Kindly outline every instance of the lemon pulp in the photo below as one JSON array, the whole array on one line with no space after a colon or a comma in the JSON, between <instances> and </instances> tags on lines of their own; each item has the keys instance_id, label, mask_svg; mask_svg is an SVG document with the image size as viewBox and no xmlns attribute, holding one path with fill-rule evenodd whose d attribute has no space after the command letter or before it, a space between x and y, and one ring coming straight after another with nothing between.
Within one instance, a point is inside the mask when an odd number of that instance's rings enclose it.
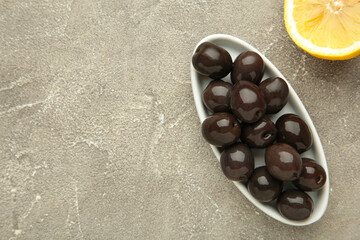
<instances>
[{"instance_id":1,"label":"lemon pulp","mask_svg":"<svg viewBox=\"0 0 360 240\"><path fill-rule=\"evenodd\" d=\"M328 59L347 59L355 56L360 53L360 0L285 0L285 24L290 36L295 42L298 45L306 51L315 56Z\"/></svg>"}]
</instances>

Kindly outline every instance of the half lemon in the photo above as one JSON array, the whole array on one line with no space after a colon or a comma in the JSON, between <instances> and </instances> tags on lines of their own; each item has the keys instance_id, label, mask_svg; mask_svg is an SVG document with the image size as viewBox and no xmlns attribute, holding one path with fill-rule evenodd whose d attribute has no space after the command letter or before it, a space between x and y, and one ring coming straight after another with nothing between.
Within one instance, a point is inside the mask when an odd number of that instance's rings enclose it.
<instances>
[{"instance_id":1,"label":"half lemon","mask_svg":"<svg viewBox=\"0 0 360 240\"><path fill-rule=\"evenodd\" d=\"M314 56L319 58L331 60L343 60L353 58L360 54L360 0L285 0L284 11L285 26L290 36L297 45L304 50Z\"/></svg>"}]
</instances>

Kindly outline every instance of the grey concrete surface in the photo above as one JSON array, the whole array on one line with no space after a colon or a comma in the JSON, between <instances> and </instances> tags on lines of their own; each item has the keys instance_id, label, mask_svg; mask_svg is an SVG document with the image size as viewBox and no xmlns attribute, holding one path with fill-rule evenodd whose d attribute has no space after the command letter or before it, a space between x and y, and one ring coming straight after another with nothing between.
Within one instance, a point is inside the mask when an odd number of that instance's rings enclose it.
<instances>
[{"instance_id":1,"label":"grey concrete surface","mask_svg":"<svg viewBox=\"0 0 360 240\"><path fill-rule=\"evenodd\" d=\"M56 1L20 1L0 0L0 233L1 239L360 239L360 168L359 159L360 109L360 57L347 61L334 62L317 59L300 50L289 38L283 23L283 0L210 1L171 0L149 1L112 0L108 1L80 0ZM190 81L189 63L193 49L200 39L212 33L228 33L249 42L265 54L288 79L302 100L313 120L324 146L330 172L331 190L328 209L321 221L306 227L291 227L271 219L248 202L224 176L209 146L200 135L200 126L193 100Z\"/></svg>"}]
</instances>

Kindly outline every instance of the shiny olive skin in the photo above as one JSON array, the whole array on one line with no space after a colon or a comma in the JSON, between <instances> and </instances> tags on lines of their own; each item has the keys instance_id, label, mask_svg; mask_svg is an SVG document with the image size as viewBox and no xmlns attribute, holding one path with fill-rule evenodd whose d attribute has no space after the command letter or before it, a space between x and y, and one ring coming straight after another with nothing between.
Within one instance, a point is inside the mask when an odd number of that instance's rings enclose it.
<instances>
[{"instance_id":1,"label":"shiny olive skin","mask_svg":"<svg viewBox=\"0 0 360 240\"><path fill-rule=\"evenodd\" d=\"M272 176L280 180L285 181L292 181L296 179L300 176L302 168L302 160L300 156L296 150L288 144L282 143L276 143L266 148L265 155L265 160L267 169Z\"/></svg>"},{"instance_id":2,"label":"shiny olive skin","mask_svg":"<svg viewBox=\"0 0 360 240\"><path fill-rule=\"evenodd\" d=\"M286 143L292 146L300 153L304 152L311 148L313 140L312 139L312 135L308 126L298 115L292 114L283 114L276 122L276 127L278 131L277 137L277 141Z\"/></svg>"},{"instance_id":3,"label":"shiny olive skin","mask_svg":"<svg viewBox=\"0 0 360 240\"><path fill-rule=\"evenodd\" d=\"M318 165L314 160L307 158L302 158L302 171L299 178L293 182L295 186L304 191L316 191L320 189L324 186L325 183L327 178L326 173L322 166Z\"/></svg>"},{"instance_id":4,"label":"shiny olive skin","mask_svg":"<svg viewBox=\"0 0 360 240\"><path fill-rule=\"evenodd\" d=\"M202 124L202 134L205 140L211 144L218 147L226 147L231 145L238 141L241 133L241 127L238 121L229 113L222 112L220 113L215 113L204 120Z\"/></svg>"},{"instance_id":5,"label":"shiny olive skin","mask_svg":"<svg viewBox=\"0 0 360 240\"><path fill-rule=\"evenodd\" d=\"M254 160L253 155L250 149L246 145L241 143L238 143L224 150L221 154L220 161L221 167L223 172L227 178L233 181L243 181L248 179L252 173L254 169Z\"/></svg>"},{"instance_id":6,"label":"shiny olive skin","mask_svg":"<svg viewBox=\"0 0 360 240\"><path fill-rule=\"evenodd\" d=\"M200 44L196 50L192 58L192 63L195 69L201 74L209 77L213 79L222 78L229 74L232 69L232 59L229 53L225 49L218 46L212 43L208 42L203 42L205 43Z\"/></svg>"},{"instance_id":7,"label":"shiny olive skin","mask_svg":"<svg viewBox=\"0 0 360 240\"><path fill-rule=\"evenodd\" d=\"M234 115L239 119L244 122L248 123L252 123L257 121L263 117L266 111L266 103L262 94L258 86L253 83L249 81L238 81L233 87L230 98L230 107Z\"/></svg>"},{"instance_id":8,"label":"shiny olive skin","mask_svg":"<svg viewBox=\"0 0 360 240\"><path fill-rule=\"evenodd\" d=\"M202 97L203 102L204 104L210 111L215 112L226 112L230 111L229 100L230 102L230 93L232 88L232 84L229 83L221 80L214 80L207 86L203 92Z\"/></svg>"},{"instance_id":9,"label":"shiny olive skin","mask_svg":"<svg viewBox=\"0 0 360 240\"><path fill-rule=\"evenodd\" d=\"M241 138L242 142L253 148L264 148L272 144L276 138L277 129L276 128L274 123L267 117L263 117L258 121L254 123L246 123L242 125Z\"/></svg>"},{"instance_id":10,"label":"shiny olive skin","mask_svg":"<svg viewBox=\"0 0 360 240\"><path fill-rule=\"evenodd\" d=\"M232 72L231 73L231 79L234 84L239 81L242 80L250 81L257 85L258 84L259 84L264 74L265 67L264 62L260 55L255 52L251 51L247 51L242 53L235 59Z\"/></svg>"},{"instance_id":11,"label":"shiny olive skin","mask_svg":"<svg viewBox=\"0 0 360 240\"><path fill-rule=\"evenodd\" d=\"M278 77L274 77L266 79L259 84L259 87L263 94L265 100L267 104L267 108L266 113L269 114L273 114L277 113L286 105L288 98L289 93L289 89L287 84L282 78Z\"/></svg>"},{"instance_id":12,"label":"shiny olive skin","mask_svg":"<svg viewBox=\"0 0 360 240\"><path fill-rule=\"evenodd\" d=\"M274 200L278 197L282 190L282 182L278 180L271 176L271 175L267 170L265 166L263 166L255 169L249 179L247 187L252 196L261 202L269 202Z\"/></svg>"},{"instance_id":13,"label":"shiny olive skin","mask_svg":"<svg viewBox=\"0 0 360 240\"><path fill-rule=\"evenodd\" d=\"M279 196L279 197L277 201L277 207L282 216L292 220L304 220L308 218L311 214L313 211L313 201L310 196L302 191L298 190L289 190L284 192Z\"/></svg>"}]
</instances>

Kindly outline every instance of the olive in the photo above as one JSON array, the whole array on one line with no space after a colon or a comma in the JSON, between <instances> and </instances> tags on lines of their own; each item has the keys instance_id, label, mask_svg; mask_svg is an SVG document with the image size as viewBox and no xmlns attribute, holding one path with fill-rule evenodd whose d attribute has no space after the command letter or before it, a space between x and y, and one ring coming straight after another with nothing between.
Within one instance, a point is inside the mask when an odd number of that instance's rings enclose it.
<instances>
[{"instance_id":1,"label":"olive","mask_svg":"<svg viewBox=\"0 0 360 240\"><path fill-rule=\"evenodd\" d=\"M248 184L248 189L252 196L261 202L269 202L275 200L281 192L282 190L282 182L276 179L270 175L265 166L263 166L255 169L249 179Z\"/></svg>"},{"instance_id":2,"label":"olive","mask_svg":"<svg viewBox=\"0 0 360 240\"><path fill-rule=\"evenodd\" d=\"M223 172L227 178L233 181L242 181L247 180L250 176L254 169L254 160L253 155L250 149L245 145L241 143L238 143L224 150L221 154L220 161L221 167Z\"/></svg>"},{"instance_id":3,"label":"olive","mask_svg":"<svg viewBox=\"0 0 360 240\"><path fill-rule=\"evenodd\" d=\"M310 196L303 192L304 191L296 190L289 190L284 192L279 196L279 197L277 201L277 207L280 213L285 217L292 220L304 220L308 218L311 214L313 210L313 201Z\"/></svg>"},{"instance_id":4,"label":"olive","mask_svg":"<svg viewBox=\"0 0 360 240\"><path fill-rule=\"evenodd\" d=\"M259 84L264 74L265 67L264 62L260 55L258 53L251 51L247 51L242 53L235 59L232 72L231 73L231 79L234 84L239 81L242 80L250 81L257 85L258 84Z\"/></svg>"},{"instance_id":5,"label":"olive","mask_svg":"<svg viewBox=\"0 0 360 240\"><path fill-rule=\"evenodd\" d=\"M218 46L212 43L208 42L204 42L198 46L192 58L192 63L194 67L199 73L214 79L222 78L229 74L232 68L232 59L229 53L225 49Z\"/></svg>"},{"instance_id":6,"label":"olive","mask_svg":"<svg viewBox=\"0 0 360 240\"><path fill-rule=\"evenodd\" d=\"M229 83L221 80L215 80L211 82L210 83L203 92L202 97L204 105L211 111L214 112L226 112L230 111L229 101L230 99L230 93L232 88L232 84Z\"/></svg>"},{"instance_id":7,"label":"olive","mask_svg":"<svg viewBox=\"0 0 360 240\"><path fill-rule=\"evenodd\" d=\"M312 143L312 135L307 124L297 115L293 114L283 114L276 122L276 127L278 131L277 136L277 141L286 143L292 146L300 153L307 151L311 147Z\"/></svg>"},{"instance_id":8,"label":"olive","mask_svg":"<svg viewBox=\"0 0 360 240\"><path fill-rule=\"evenodd\" d=\"M265 154L265 158L266 166L270 174L274 177L280 180L285 181L293 181L299 177L302 169L302 160L300 156L296 150L288 144L282 143L276 143L266 148Z\"/></svg>"},{"instance_id":9,"label":"olive","mask_svg":"<svg viewBox=\"0 0 360 240\"><path fill-rule=\"evenodd\" d=\"M264 117L258 121L254 123L245 123L242 125L241 138L242 142L247 144L249 147L258 148L263 148L268 146L272 144L274 141L276 137L276 133L277 131L274 123L267 117Z\"/></svg>"},{"instance_id":10,"label":"olive","mask_svg":"<svg viewBox=\"0 0 360 240\"><path fill-rule=\"evenodd\" d=\"M318 164L313 160L308 158L302 158L302 170L300 176L297 180L294 181L295 186L296 186L300 189L306 191L315 191L321 189L324 185L327 179L325 169L324 171L323 167Z\"/></svg>"},{"instance_id":11,"label":"olive","mask_svg":"<svg viewBox=\"0 0 360 240\"><path fill-rule=\"evenodd\" d=\"M211 144L218 147L226 147L231 145L238 141L241 133L241 127L238 121L234 118L232 114L224 112L219 113L215 113L204 120L202 124L202 134L205 140L206 140Z\"/></svg>"},{"instance_id":12,"label":"olive","mask_svg":"<svg viewBox=\"0 0 360 240\"><path fill-rule=\"evenodd\" d=\"M263 117L265 113L266 109L266 103L262 94L258 86L253 83L249 81L238 81L233 87L230 98L230 107L234 115L243 122L252 123L257 121Z\"/></svg>"},{"instance_id":13,"label":"olive","mask_svg":"<svg viewBox=\"0 0 360 240\"><path fill-rule=\"evenodd\" d=\"M267 79L263 81L259 84L259 87L262 92L264 96L264 98L267 104L267 108L266 113L270 114L274 114L279 112L286 104L288 99L289 89L287 84L282 78L278 77L273 77Z\"/></svg>"}]
</instances>

